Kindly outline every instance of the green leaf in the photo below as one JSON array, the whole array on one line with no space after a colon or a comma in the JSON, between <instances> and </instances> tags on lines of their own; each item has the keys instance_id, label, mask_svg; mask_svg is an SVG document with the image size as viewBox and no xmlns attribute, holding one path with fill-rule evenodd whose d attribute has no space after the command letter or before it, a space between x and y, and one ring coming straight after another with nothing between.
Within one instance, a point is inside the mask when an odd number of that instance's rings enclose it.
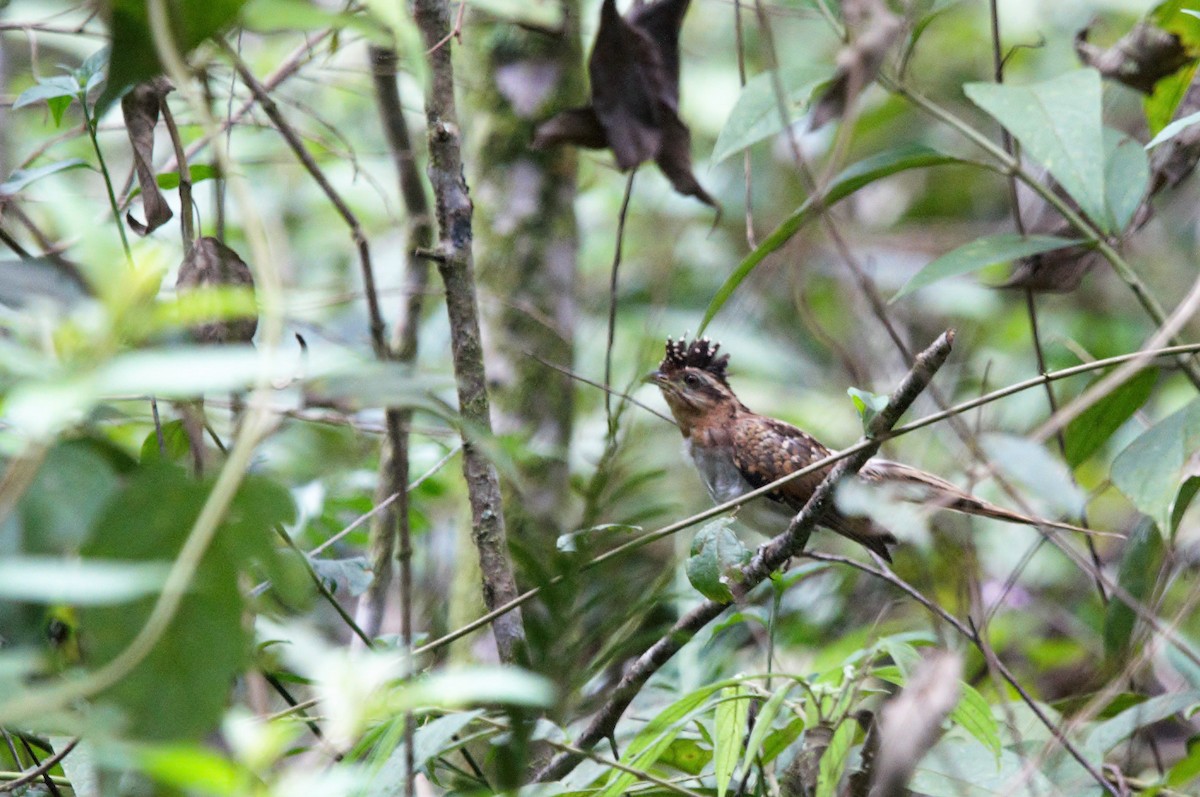
<instances>
[{"instance_id":1,"label":"green leaf","mask_svg":"<svg viewBox=\"0 0 1200 797\"><path fill-rule=\"evenodd\" d=\"M123 603L157 593L165 578L168 564L160 562L130 562L91 560L66 560L54 557L26 557L7 557L0 562L0 598L33 603L81 605L107 605Z\"/></svg>"},{"instance_id":2,"label":"green leaf","mask_svg":"<svg viewBox=\"0 0 1200 797\"><path fill-rule=\"evenodd\" d=\"M524 26L539 28L549 31L560 32L564 23L565 10L562 4L556 0L472 0L473 7L505 21Z\"/></svg>"},{"instance_id":3,"label":"green leaf","mask_svg":"<svg viewBox=\"0 0 1200 797\"><path fill-rule=\"evenodd\" d=\"M210 164L197 164L188 166L190 180L193 185L217 177L217 169ZM160 173L156 177L156 182L159 187L165 190L172 190L178 188L180 181L180 173L176 171Z\"/></svg>"},{"instance_id":4,"label":"green leaf","mask_svg":"<svg viewBox=\"0 0 1200 797\"><path fill-rule=\"evenodd\" d=\"M1080 515L1087 497L1073 480L1070 472L1062 461L1051 454L1045 446L1023 437L992 433L982 436L982 446L989 457L1007 479L1041 499L1051 510L1062 516L1074 517Z\"/></svg>"},{"instance_id":5,"label":"green leaf","mask_svg":"<svg viewBox=\"0 0 1200 797\"><path fill-rule=\"evenodd\" d=\"M134 85L166 72L159 60L148 18L148 4L143 0L111 0L109 26L111 37L111 56L107 83L96 103L96 117L102 116L109 106ZM234 22L246 0L205 0L205 2L189 2L173 4L168 15L174 45L185 58L198 45Z\"/></svg>"},{"instance_id":6,"label":"green leaf","mask_svg":"<svg viewBox=\"0 0 1200 797\"><path fill-rule=\"evenodd\" d=\"M51 163L32 169L23 169L14 171L4 183L0 185L0 196L12 196L38 180L56 173L78 168L91 168L87 162L77 157Z\"/></svg>"},{"instance_id":7,"label":"green leaf","mask_svg":"<svg viewBox=\"0 0 1200 797\"><path fill-rule=\"evenodd\" d=\"M1189 473L1189 460L1200 445L1200 399L1193 401L1144 432L1124 449L1114 460L1110 475L1114 484L1133 504L1137 509L1154 520L1163 535L1171 534L1172 511L1182 481Z\"/></svg>"},{"instance_id":8,"label":"green leaf","mask_svg":"<svg viewBox=\"0 0 1200 797\"><path fill-rule=\"evenodd\" d=\"M228 692L247 652L248 643L236 563L216 540L195 571L190 588L157 644L128 675L99 695L99 702L117 705L124 715L127 737L159 741L199 739L216 727L225 708ZM141 467L122 493L117 494L96 523L89 542L82 551L86 559L158 562L176 558L207 496L207 488L172 466ZM90 607L80 612L81 644L92 667L103 666L128 647L148 619L154 600L145 599L116 608Z\"/></svg>"},{"instance_id":9,"label":"green leaf","mask_svg":"<svg viewBox=\"0 0 1200 797\"><path fill-rule=\"evenodd\" d=\"M969 162L919 144L907 144L870 157L849 166L832 180L824 196L824 204L828 207L879 179L910 169ZM697 334L702 334L707 326L742 282L766 257L786 244L817 212L817 204L810 197L760 243L734 270L718 290L709 304Z\"/></svg>"},{"instance_id":10,"label":"green leaf","mask_svg":"<svg viewBox=\"0 0 1200 797\"><path fill-rule=\"evenodd\" d=\"M1105 165L1105 187L1109 229L1118 235L1127 228L1141 204L1149 187L1150 175L1149 161L1144 148L1137 140L1117 130L1105 127L1103 131L1106 156Z\"/></svg>"},{"instance_id":11,"label":"green leaf","mask_svg":"<svg viewBox=\"0 0 1200 797\"><path fill-rule=\"evenodd\" d=\"M753 729L747 742L744 756L737 772L737 780L740 782L753 765L755 759L763 749L764 743L785 700L792 688L796 686L795 682L789 681L782 686L776 689L758 712ZM800 718L802 728L804 718Z\"/></svg>"},{"instance_id":12,"label":"green leaf","mask_svg":"<svg viewBox=\"0 0 1200 797\"><path fill-rule=\"evenodd\" d=\"M1142 370L1087 409L1068 425L1065 431L1065 459L1071 468L1077 467L1098 451L1125 422L1147 401L1156 383L1158 375L1157 367Z\"/></svg>"},{"instance_id":13,"label":"green leaf","mask_svg":"<svg viewBox=\"0 0 1200 797\"><path fill-rule=\"evenodd\" d=\"M1106 753L1130 737L1140 728L1168 718L1200 703L1200 690L1189 690L1184 692L1168 693L1151 698L1122 712L1092 729L1086 741L1087 747Z\"/></svg>"},{"instance_id":14,"label":"green leaf","mask_svg":"<svg viewBox=\"0 0 1200 797\"><path fill-rule=\"evenodd\" d=\"M848 762L850 750L857 730L857 721L848 718L843 720L834 733L828 746L820 759L816 793L816 797L835 797L837 789Z\"/></svg>"},{"instance_id":15,"label":"green leaf","mask_svg":"<svg viewBox=\"0 0 1200 797\"><path fill-rule=\"evenodd\" d=\"M685 695L664 709L642 728L626 747L620 759L622 763L641 769L653 764L670 746L681 731L688 716L717 691L738 681L730 679L708 684ZM635 781L635 775L614 771L610 780L600 797L617 797Z\"/></svg>"},{"instance_id":16,"label":"green leaf","mask_svg":"<svg viewBox=\"0 0 1200 797\"><path fill-rule=\"evenodd\" d=\"M717 139L712 156L712 163L719 163L729 156L779 132L784 129L784 121L781 117L774 87L775 72L769 71L755 76L746 82ZM816 90L828 81L833 71L826 65L803 64L784 68L777 77L782 83L789 113L807 105Z\"/></svg>"},{"instance_id":17,"label":"green leaf","mask_svg":"<svg viewBox=\"0 0 1200 797\"><path fill-rule=\"evenodd\" d=\"M708 524L697 533L691 548L691 555L686 564L686 571L689 581L700 593L713 600L727 602L734 599L728 583L740 577L740 567L750 560L750 552L730 528L732 521L728 518L721 518Z\"/></svg>"},{"instance_id":18,"label":"green leaf","mask_svg":"<svg viewBox=\"0 0 1200 797\"><path fill-rule=\"evenodd\" d=\"M749 714L749 696L741 683L721 690L722 700L716 705L715 718L714 755L714 770L718 797L725 797L729 784L742 753L742 744L746 731L746 726Z\"/></svg>"},{"instance_id":19,"label":"green leaf","mask_svg":"<svg viewBox=\"0 0 1200 797\"><path fill-rule=\"evenodd\" d=\"M998 760L988 747L975 741L946 737L939 741L919 762L907 787L914 793L936 797L1034 797L1038 795L1061 794L1043 773L1035 770L1027 772L1023 757L1010 750L1002 750Z\"/></svg>"},{"instance_id":20,"label":"green leaf","mask_svg":"<svg viewBox=\"0 0 1200 797\"><path fill-rule=\"evenodd\" d=\"M681 738L676 738L659 757L658 764L662 766L669 766L691 775L700 775L712 758L712 751L693 739Z\"/></svg>"},{"instance_id":21,"label":"green leaf","mask_svg":"<svg viewBox=\"0 0 1200 797\"><path fill-rule=\"evenodd\" d=\"M182 744L137 747L133 751L133 758L142 771L161 784L192 793L200 793L210 795L231 795L245 794L251 775L236 764L215 752L195 745Z\"/></svg>"},{"instance_id":22,"label":"green leaf","mask_svg":"<svg viewBox=\"0 0 1200 797\"><path fill-rule=\"evenodd\" d=\"M72 104L74 98L68 97L55 97L47 100L47 104L56 127L61 127L63 117L66 111Z\"/></svg>"},{"instance_id":23,"label":"green leaf","mask_svg":"<svg viewBox=\"0 0 1200 797\"><path fill-rule=\"evenodd\" d=\"M985 747L993 752L998 764L1002 749L1002 743L999 733L999 723L992 711L991 707L978 691L964 681L960 686L962 692L959 702L950 716L951 721L963 728Z\"/></svg>"},{"instance_id":24,"label":"green leaf","mask_svg":"<svg viewBox=\"0 0 1200 797\"><path fill-rule=\"evenodd\" d=\"M1080 69L1065 73L1043 82L1023 86L989 83L971 83L963 86L967 97L990 114L1015 136L1027 154L1038 161L1048 170L1093 222L1108 232L1104 179L1104 147L1101 118L1101 78L1095 69Z\"/></svg>"},{"instance_id":25,"label":"green leaf","mask_svg":"<svg viewBox=\"0 0 1200 797\"><path fill-rule=\"evenodd\" d=\"M140 459L142 463L161 462L180 464L187 462L190 455L190 444L184 424L182 420L175 420L161 424L162 446L164 450L160 450L158 430L151 431L144 440L140 450Z\"/></svg>"},{"instance_id":26,"label":"green leaf","mask_svg":"<svg viewBox=\"0 0 1200 797\"><path fill-rule=\"evenodd\" d=\"M52 77L40 79L37 84L21 93L13 103L12 109L16 110L41 101L48 101L56 99L65 99L69 101L79 95L81 87L73 75L58 75Z\"/></svg>"},{"instance_id":27,"label":"green leaf","mask_svg":"<svg viewBox=\"0 0 1200 797\"><path fill-rule=\"evenodd\" d=\"M1187 785L1200 777L1200 737L1194 736L1187 742L1187 754L1181 759L1175 763L1167 774L1166 781L1167 785L1177 789Z\"/></svg>"},{"instance_id":28,"label":"green leaf","mask_svg":"<svg viewBox=\"0 0 1200 797\"><path fill-rule=\"evenodd\" d=\"M889 399L888 395L878 395L850 386L847 391L853 402L862 422L865 431L875 416L887 406Z\"/></svg>"},{"instance_id":29,"label":"green leaf","mask_svg":"<svg viewBox=\"0 0 1200 797\"><path fill-rule=\"evenodd\" d=\"M352 29L374 44L388 46L392 45L392 37L378 25L364 15L327 10L308 0L248 0L240 14L240 23L245 29L263 33L318 31L328 29Z\"/></svg>"},{"instance_id":30,"label":"green leaf","mask_svg":"<svg viewBox=\"0 0 1200 797\"><path fill-rule=\"evenodd\" d=\"M1143 100L1143 107L1149 131L1156 136L1170 124L1194 79L1198 64L1194 62L1176 73L1157 82L1151 95Z\"/></svg>"},{"instance_id":31,"label":"green leaf","mask_svg":"<svg viewBox=\"0 0 1200 797\"><path fill-rule=\"evenodd\" d=\"M340 559L311 559L314 570L329 587L332 593L340 590L353 597L363 594L373 581L375 577L365 556Z\"/></svg>"},{"instance_id":32,"label":"green leaf","mask_svg":"<svg viewBox=\"0 0 1200 797\"><path fill-rule=\"evenodd\" d=\"M117 471L103 448L92 440L83 439L59 443L49 450L31 485L21 497L18 510L24 534L23 548L27 553L48 555L75 553L84 542L88 531L119 486Z\"/></svg>"},{"instance_id":33,"label":"green leaf","mask_svg":"<svg viewBox=\"0 0 1200 797\"><path fill-rule=\"evenodd\" d=\"M1171 122L1160 130L1145 146L1145 150L1149 150L1175 137L1188 128L1200 123L1200 112L1194 112Z\"/></svg>"},{"instance_id":34,"label":"green leaf","mask_svg":"<svg viewBox=\"0 0 1200 797\"><path fill-rule=\"evenodd\" d=\"M1001 233L976 239L945 254L925 266L906 283L890 301L894 302L904 296L943 279L975 271L989 266L1059 249L1084 244L1084 241L1044 235L1023 236L1015 233Z\"/></svg>"},{"instance_id":35,"label":"green leaf","mask_svg":"<svg viewBox=\"0 0 1200 797\"><path fill-rule=\"evenodd\" d=\"M1164 554L1162 535L1148 518L1143 518L1127 541L1118 574L1118 583L1133 599L1142 602L1151 595ZM1110 661L1115 663L1121 660L1129 647L1137 620L1134 610L1117 595L1113 595L1106 608L1103 631L1105 652Z\"/></svg>"}]
</instances>

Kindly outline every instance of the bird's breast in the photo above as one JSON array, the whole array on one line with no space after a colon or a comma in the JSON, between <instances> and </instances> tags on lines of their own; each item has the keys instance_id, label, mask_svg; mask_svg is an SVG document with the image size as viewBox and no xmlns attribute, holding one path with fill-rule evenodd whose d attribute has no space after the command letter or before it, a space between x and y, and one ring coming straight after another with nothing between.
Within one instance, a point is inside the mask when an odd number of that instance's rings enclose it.
<instances>
[{"instance_id":1,"label":"bird's breast","mask_svg":"<svg viewBox=\"0 0 1200 797\"><path fill-rule=\"evenodd\" d=\"M719 504L733 500L754 489L733 462L732 454L725 448L695 445L690 438L684 441L685 451L694 463L713 501ZM769 535L777 534L785 528L793 513L777 502L763 496L742 506L736 515L737 519L754 529Z\"/></svg>"}]
</instances>

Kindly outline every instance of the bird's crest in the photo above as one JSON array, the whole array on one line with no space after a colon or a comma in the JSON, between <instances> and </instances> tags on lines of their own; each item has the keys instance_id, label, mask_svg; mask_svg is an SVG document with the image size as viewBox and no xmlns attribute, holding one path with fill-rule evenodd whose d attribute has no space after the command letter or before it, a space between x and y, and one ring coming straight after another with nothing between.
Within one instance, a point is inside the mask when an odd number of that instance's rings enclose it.
<instances>
[{"instance_id":1,"label":"bird's crest","mask_svg":"<svg viewBox=\"0 0 1200 797\"><path fill-rule=\"evenodd\" d=\"M665 356L659 367L660 371L669 374L688 367L704 370L716 378L727 387L726 371L729 360L729 354L718 356L720 343L714 343L707 337L697 339L688 344L686 332L679 340L667 339L665 347Z\"/></svg>"}]
</instances>

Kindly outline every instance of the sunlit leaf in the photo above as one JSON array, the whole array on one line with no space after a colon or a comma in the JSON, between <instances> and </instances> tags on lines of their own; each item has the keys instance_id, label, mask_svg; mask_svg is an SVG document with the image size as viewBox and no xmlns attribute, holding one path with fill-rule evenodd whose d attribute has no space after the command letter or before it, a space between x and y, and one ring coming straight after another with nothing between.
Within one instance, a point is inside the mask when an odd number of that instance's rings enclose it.
<instances>
[{"instance_id":1,"label":"sunlit leaf","mask_svg":"<svg viewBox=\"0 0 1200 797\"><path fill-rule=\"evenodd\" d=\"M735 778L740 782L753 765L756 758L761 752L768 733L772 731L772 726L782 707L787 696L797 683L790 681L777 688L763 705L757 714L754 725L746 745L745 752Z\"/></svg>"},{"instance_id":2,"label":"sunlit leaf","mask_svg":"<svg viewBox=\"0 0 1200 797\"><path fill-rule=\"evenodd\" d=\"M960 726L983 745L994 753L998 760L1002 750L1002 741L999 734L999 723L992 712L992 708L976 689L964 682L960 684L961 696L958 703L950 715L951 721Z\"/></svg>"},{"instance_id":3,"label":"sunlit leaf","mask_svg":"<svg viewBox=\"0 0 1200 797\"><path fill-rule=\"evenodd\" d=\"M736 766L741 757L749 712L749 696L741 684L722 689L721 700L715 709L714 732L714 769L718 797L724 797L727 791Z\"/></svg>"},{"instance_id":4,"label":"sunlit leaf","mask_svg":"<svg viewBox=\"0 0 1200 797\"><path fill-rule=\"evenodd\" d=\"M712 156L712 163L718 163L731 155L783 130L786 125L781 116L774 85L777 73L770 71L754 76L746 82L717 139ZM789 112L807 105L814 92L831 77L832 71L826 64L802 64L784 68L778 73L788 105L785 110Z\"/></svg>"},{"instance_id":5,"label":"sunlit leaf","mask_svg":"<svg viewBox=\"0 0 1200 797\"><path fill-rule=\"evenodd\" d=\"M907 144L880 153L853 164L833 178L823 197L824 206L830 206L877 180L910 169L969 162L920 144ZM783 246L818 212L819 204L809 198L774 230L748 255L737 266L717 291L706 310L696 335L700 335L738 287L765 258Z\"/></svg>"},{"instance_id":6,"label":"sunlit leaf","mask_svg":"<svg viewBox=\"0 0 1200 797\"><path fill-rule=\"evenodd\" d=\"M1016 233L1001 233L980 238L963 245L939 257L922 268L891 298L893 302L900 298L941 280L979 270L992 265L1008 262L1046 252L1082 244L1081 240L1060 238L1055 236L1039 235L1024 236Z\"/></svg>"},{"instance_id":7,"label":"sunlit leaf","mask_svg":"<svg viewBox=\"0 0 1200 797\"><path fill-rule=\"evenodd\" d=\"M857 730L857 724L855 720L848 718L842 721L834 733L828 746L821 757L816 792L816 797L834 797L838 792L838 786L848 763L850 750Z\"/></svg>"},{"instance_id":8,"label":"sunlit leaf","mask_svg":"<svg viewBox=\"0 0 1200 797\"><path fill-rule=\"evenodd\" d=\"M1020 86L1011 84L971 83L964 86L966 95L1008 129L1021 144L1024 152L1041 163L1054 177L1094 223L1108 230L1104 180L1104 148L1101 119L1101 78L1095 69L1079 69L1062 74L1042 82Z\"/></svg>"},{"instance_id":9,"label":"sunlit leaf","mask_svg":"<svg viewBox=\"0 0 1200 797\"><path fill-rule=\"evenodd\" d=\"M76 79L70 75L59 75L42 79L34 86L21 93L12 104L13 111L44 100L50 100L60 98L75 98L79 93L81 88Z\"/></svg>"},{"instance_id":10,"label":"sunlit leaf","mask_svg":"<svg viewBox=\"0 0 1200 797\"><path fill-rule=\"evenodd\" d=\"M251 775L233 762L213 751L199 745L158 745L139 747L133 753L133 758L142 771L160 783L190 792L197 792L208 795L231 795L243 794Z\"/></svg>"}]
</instances>

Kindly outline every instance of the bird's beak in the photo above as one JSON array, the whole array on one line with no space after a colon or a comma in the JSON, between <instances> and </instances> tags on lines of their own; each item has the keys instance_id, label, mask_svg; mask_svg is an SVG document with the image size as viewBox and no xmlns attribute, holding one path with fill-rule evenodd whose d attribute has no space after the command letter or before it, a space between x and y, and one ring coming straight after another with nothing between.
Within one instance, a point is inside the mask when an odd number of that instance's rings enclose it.
<instances>
[{"instance_id":1,"label":"bird's beak","mask_svg":"<svg viewBox=\"0 0 1200 797\"><path fill-rule=\"evenodd\" d=\"M666 382L666 376L660 370L656 370L643 377L642 382L647 383L655 384L660 386Z\"/></svg>"}]
</instances>

